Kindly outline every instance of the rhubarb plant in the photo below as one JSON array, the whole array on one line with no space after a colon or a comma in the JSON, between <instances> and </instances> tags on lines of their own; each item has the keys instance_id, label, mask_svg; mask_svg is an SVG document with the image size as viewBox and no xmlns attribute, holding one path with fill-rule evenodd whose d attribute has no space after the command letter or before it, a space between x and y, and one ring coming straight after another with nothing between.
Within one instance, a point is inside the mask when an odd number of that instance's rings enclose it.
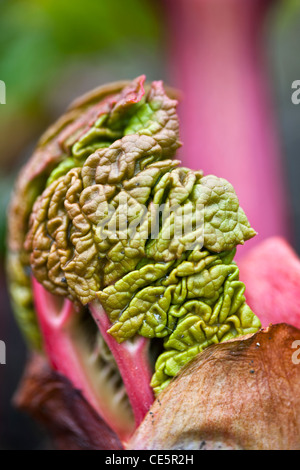
<instances>
[{"instance_id":1,"label":"rhubarb plant","mask_svg":"<svg viewBox=\"0 0 300 470\"><path fill-rule=\"evenodd\" d=\"M131 83L117 83L98 89L76 101L66 113L42 138L33 156L20 173L10 207L8 269L12 299L19 324L32 347L43 351L54 369L69 379L99 414L125 442L143 419L153 401L187 363L208 346L244 335L254 333L260 328L260 322L245 301L245 286L239 279L239 270L234 260L236 247L255 235L231 185L224 179L183 168L173 157L180 146L177 101L167 94L161 82L145 83L145 77L139 77Z\"/></svg>"}]
</instances>

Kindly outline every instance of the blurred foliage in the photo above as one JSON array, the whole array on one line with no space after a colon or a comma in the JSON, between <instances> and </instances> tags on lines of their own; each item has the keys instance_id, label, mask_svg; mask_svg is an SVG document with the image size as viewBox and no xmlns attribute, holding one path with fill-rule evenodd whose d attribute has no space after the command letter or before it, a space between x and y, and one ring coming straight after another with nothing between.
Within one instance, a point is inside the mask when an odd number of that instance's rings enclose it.
<instances>
[{"instance_id":1,"label":"blurred foliage","mask_svg":"<svg viewBox=\"0 0 300 470\"><path fill-rule=\"evenodd\" d=\"M287 0L284 2L283 3L286 14L288 17L292 17L295 12L300 8L300 0Z\"/></svg>"},{"instance_id":2,"label":"blurred foliage","mask_svg":"<svg viewBox=\"0 0 300 470\"><path fill-rule=\"evenodd\" d=\"M150 46L158 46L160 28L154 0L6 0L0 0L0 77L6 84L8 100L6 105L0 108L0 257L5 247L5 229L6 209L13 180L18 169L11 165L14 174L4 174L11 162L18 161L19 156L35 136L35 132L40 132L39 121L43 125L47 111L44 99L54 88L60 77L68 67L78 63L86 63L99 66L104 56L129 57L132 53L133 45Z\"/></svg>"},{"instance_id":3,"label":"blurred foliage","mask_svg":"<svg viewBox=\"0 0 300 470\"><path fill-rule=\"evenodd\" d=\"M281 2L277 11L277 24L280 26L285 27L289 27L293 21L294 20L299 16L300 12L300 0L285 0Z\"/></svg>"},{"instance_id":4,"label":"blurred foliage","mask_svg":"<svg viewBox=\"0 0 300 470\"><path fill-rule=\"evenodd\" d=\"M89 57L97 61L103 52L112 53L115 48L130 52L130 45L131 41L146 42L155 42L158 35L158 23L151 1L145 0L38 0L0 0L0 69L1 79L5 81L9 89L10 97L18 108L35 104L42 90L52 82L58 70L71 61L79 57Z\"/></svg>"},{"instance_id":5,"label":"blurred foliage","mask_svg":"<svg viewBox=\"0 0 300 470\"><path fill-rule=\"evenodd\" d=\"M89 59L100 62L102 53L111 54L116 50L129 54L131 42L158 44L162 24L158 19L155 8L160 2L156 0L5 0L0 0L0 79L6 81L10 98L10 105L6 112L14 112L16 108L35 108L39 106L40 96L53 82L57 73L77 58ZM292 20L300 6L300 0L283 0L281 4L279 16L282 24Z\"/></svg>"}]
</instances>

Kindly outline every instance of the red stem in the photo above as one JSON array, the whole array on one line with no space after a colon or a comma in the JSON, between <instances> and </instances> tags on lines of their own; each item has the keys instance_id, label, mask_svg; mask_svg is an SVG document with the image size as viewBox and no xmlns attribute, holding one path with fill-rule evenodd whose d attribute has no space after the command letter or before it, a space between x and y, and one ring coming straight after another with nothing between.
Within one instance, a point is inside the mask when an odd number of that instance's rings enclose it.
<instances>
[{"instance_id":1,"label":"red stem","mask_svg":"<svg viewBox=\"0 0 300 470\"><path fill-rule=\"evenodd\" d=\"M273 108L271 103L270 82L266 78L262 39L267 11L274 0L165 0L167 18L169 23L168 46L171 83L183 91L183 98L180 110L182 139L184 143L181 159L186 166L196 169L202 168L206 174L212 173L227 179L233 184L250 222L260 235L246 244L248 249L259 240L275 234L289 237L289 222L283 174Z\"/></svg>"},{"instance_id":2,"label":"red stem","mask_svg":"<svg viewBox=\"0 0 300 470\"><path fill-rule=\"evenodd\" d=\"M151 373L147 356L149 340L139 337L132 342L127 341L120 344L110 335L107 332L111 325L104 310L99 302L93 301L89 306L91 312L105 341L113 355L117 364L121 375L134 413L136 426L137 428L144 418L154 400L153 392L150 386L151 377Z\"/></svg>"},{"instance_id":3,"label":"red stem","mask_svg":"<svg viewBox=\"0 0 300 470\"><path fill-rule=\"evenodd\" d=\"M79 313L73 303L66 299L59 303L59 298L54 296L33 278L33 286L35 305L43 338L45 351L53 368L70 380L75 388L79 389L90 404L118 435L125 441L129 438L133 431L127 423L120 423L116 414L107 404L107 400L98 389L96 377L97 371L84 349L78 326L78 319ZM140 338L134 343L127 342L120 345L106 332L110 325L109 321L99 302L95 301L90 305L90 309L100 331L115 358L124 382L134 414L136 427L139 425L153 402L154 398L150 386L151 374L147 361L148 341L144 338Z\"/></svg>"}]
</instances>

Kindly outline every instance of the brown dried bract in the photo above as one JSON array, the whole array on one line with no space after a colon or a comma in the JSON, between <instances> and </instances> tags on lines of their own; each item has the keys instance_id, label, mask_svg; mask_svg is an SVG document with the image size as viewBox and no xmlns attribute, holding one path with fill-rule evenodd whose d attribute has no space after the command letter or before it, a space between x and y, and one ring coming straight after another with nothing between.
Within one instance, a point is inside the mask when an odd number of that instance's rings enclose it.
<instances>
[{"instance_id":1,"label":"brown dried bract","mask_svg":"<svg viewBox=\"0 0 300 470\"><path fill-rule=\"evenodd\" d=\"M300 342L300 330L286 324L280 324L261 330L256 334L210 347L185 367L158 398L130 442L129 449L210 449L289 450L300 449Z\"/></svg>"},{"instance_id":2,"label":"brown dried bract","mask_svg":"<svg viewBox=\"0 0 300 470\"><path fill-rule=\"evenodd\" d=\"M21 384L14 400L16 406L29 414L46 427L53 439L55 447L62 450L122 450L122 445L117 436L97 414L83 397L80 391L74 389L68 380L51 369L46 359L40 355L33 355L27 367Z\"/></svg>"}]
</instances>

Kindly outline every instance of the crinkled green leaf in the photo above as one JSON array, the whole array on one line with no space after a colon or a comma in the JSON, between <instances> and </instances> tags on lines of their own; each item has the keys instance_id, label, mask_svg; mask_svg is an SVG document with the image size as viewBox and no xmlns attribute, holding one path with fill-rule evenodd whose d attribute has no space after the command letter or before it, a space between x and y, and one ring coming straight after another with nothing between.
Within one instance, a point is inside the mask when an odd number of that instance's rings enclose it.
<instances>
[{"instance_id":1,"label":"crinkled green leaf","mask_svg":"<svg viewBox=\"0 0 300 470\"><path fill-rule=\"evenodd\" d=\"M106 312L112 321L117 320L124 310L139 291L144 288L154 283L165 276L173 263L163 264L165 263L158 263L154 264L150 263L128 274L114 284L99 292L97 295Z\"/></svg>"},{"instance_id":2,"label":"crinkled green leaf","mask_svg":"<svg viewBox=\"0 0 300 470\"><path fill-rule=\"evenodd\" d=\"M126 95L126 83L116 83L98 89L80 99L42 136L35 152L21 172L17 181L11 201L8 220L8 255L7 260L10 289L13 300L13 305L16 316L22 330L32 345L39 348L41 341L31 291L29 254L24 248L24 242L28 229L28 222L34 203L39 195L43 192L45 187L61 176L74 165L68 160L74 160L71 149L80 137L90 130L91 123L97 121L108 114L118 105L118 101ZM132 83L128 90L132 97L132 89L136 87L142 89L144 78L140 77ZM62 289L63 281L58 289L62 294L67 292ZM25 288L27 292L27 296L19 295ZM82 165L82 161L78 161L75 166ZM68 159L67 169L63 162ZM52 254L52 259L56 255Z\"/></svg>"},{"instance_id":3,"label":"crinkled green leaf","mask_svg":"<svg viewBox=\"0 0 300 470\"><path fill-rule=\"evenodd\" d=\"M27 238L26 247L31 254L31 265L35 276L46 288L59 295L66 295L72 299L78 299L85 304L94 299L98 291L134 269L137 264L145 255L145 246L151 221L147 212L141 207L141 203L146 203L157 180L179 163L169 161L163 162L164 147L177 149L178 145L178 123L174 119L174 126L170 124L168 116L176 116L175 101L169 99L163 92L161 83L154 83L147 96L149 102L156 99L160 102L161 123L155 139L141 129L139 135L127 135L116 141L107 148L103 148L97 140L97 131L104 129L105 124L115 125L116 114L126 122L127 113L132 114L132 108L137 109L138 102L144 94L141 80L137 80L124 90L109 114L102 114L91 129L80 137L70 148L73 155L75 146L77 154L70 159L64 160L50 176L50 184L36 202L31 217L31 228ZM72 166L72 158L82 159L86 155L82 152L93 153L85 160L60 177L68 165ZM95 153L91 145L99 145L99 149ZM131 237L131 230L139 226ZM122 214L126 214L123 225ZM133 187L131 179L135 179Z\"/></svg>"},{"instance_id":4,"label":"crinkled green leaf","mask_svg":"<svg viewBox=\"0 0 300 470\"><path fill-rule=\"evenodd\" d=\"M201 183L195 186L193 197L199 204L203 204L204 210L204 222L205 226L204 233L204 246L208 249L215 252L219 252L231 250L239 244L244 244L244 242L255 236L256 232L252 229L244 212L240 207L237 196L231 184L224 179L209 175L202 178Z\"/></svg>"},{"instance_id":5,"label":"crinkled green leaf","mask_svg":"<svg viewBox=\"0 0 300 470\"><path fill-rule=\"evenodd\" d=\"M178 313L179 319L175 329L166 340L164 344L165 352L161 354L156 363L155 372L151 384L156 394L159 394L168 384L173 377L177 375L181 368L195 356L208 346L243 335L254 333L259 329L261 325L259 320L254 314L246 303L244 295L245 286L242 282L238 280L238 269L236 266L235 269L225 282L219 299L211 306L203 300L191 300L182 305Z\"/></svg>"},{"instance_id":6,"label":"crinkled green leaf","mask_svg":"<svg viewBox=\"0 0 300 470\"><path fill-rule=\"evenodd\" d=\"M156 362L152 385L156 393L160 392L187 362L209 345L258 330L260 323L245 302L244 285L240 282L238 269L233 260L236 247L255 235L242 209L232 186L224 179L179 167L179 162L172 159L180 144L176 102L165 94L161 81L144 88L144 76L124 86L114 87L91 94L78 101L62 119L43 136L36 152L20 178L12 205L10 231L10 260L15 259L18 273L14 271L10 262L11 284L23 327L31 338L35 339L36 326L31 315L32 305L28 267L39 282L50 292L86 304L98 298L112 323L108 331L119 343L140 335L146 338L161 338L165 349Z\"/></svg>"},{"instance_id":7,"label":"crinkled green leaf","mask_svg":"<svg viewBox=\"0 0 300 470\"><path fill-rule=\"evenodd\" d=\"M97 295L114 325L108 331L119 343L138 334L150 338L165 338L164 345L165 352L157 360L155 373L152 382L155 392L159 393L178 372L183 365L209 345L230 339L240 335L254 333L260 326L260 322L245 302L244 292L246 287L239 279L239 269L232 260L234 252L218 255L214 255L207 251L195 251L178 261L160 265L147 264L140 269L128 274L114 285L107 288Z\"/></svg>"},{"instance_id":8,"label":"crinkled green leaf","mask_svg":"<svg viewBox=\"0 0 300 470\"><path fill-rule=\"evenodd\" d=\"M154 82L150 90L147 101L139 106L136 113L131 118L125 130L125 135L129 135L134 134L152 136L160 145L162 149L162 154L163 158L171 158L180 145L178 138L178 127L179 129L178 118L176 108L177 102L167 98L161 82Z\"/></svg>"},{"instance_id":9,"label":"crinkled green leaf","mask_svg":"<svg viewBox=\"0 0 300 470\"><path fill-rule=\"evenodd\" d=\"M31 254L31 266L36 277L46 288L59 295L66 295L72 299L78 299L85 304L94 299L97 293L135 269L138 263L144 259L154 262L166 262L180 260L185 252L205 248L218 252L230 250L254 234L240 207L232 186L224 180L214 177L203 177L202 173L178 167L178 162L164 160L167 156L172 155L179 145L176 102L167 97L160 82L154 82L144 97L143 81L136 80L124 90L109 112L98 113L97 109L90 112L95 121L87 130L68 137L65 146L71 153L71 157L63 160L51 174L49 185L37 201L33 209L31 226L26 243L26 248ZM204 295L201 289L216 291L218 282L211 271L212 280L192 276L187 279L190 296ZM112 140L126 134L103 148L105 137ZM132 324L134 316L131 312L128 319ZM223 278L228 273L224 267Z\"/></svg>"},{"instance_id":10,"label":"crinkled green leaf","mask_svg":"<svg viewBox=\"0 0 300 470\"><path fill-rule=\"evenodd\" d=\"M61 162L53 171L49 177L46 184L47 187L51 185L54 181L63 176L69 171L79 165L73 160L75 159L72 158L67 158Z\"/></svg>"}]
</instances>

